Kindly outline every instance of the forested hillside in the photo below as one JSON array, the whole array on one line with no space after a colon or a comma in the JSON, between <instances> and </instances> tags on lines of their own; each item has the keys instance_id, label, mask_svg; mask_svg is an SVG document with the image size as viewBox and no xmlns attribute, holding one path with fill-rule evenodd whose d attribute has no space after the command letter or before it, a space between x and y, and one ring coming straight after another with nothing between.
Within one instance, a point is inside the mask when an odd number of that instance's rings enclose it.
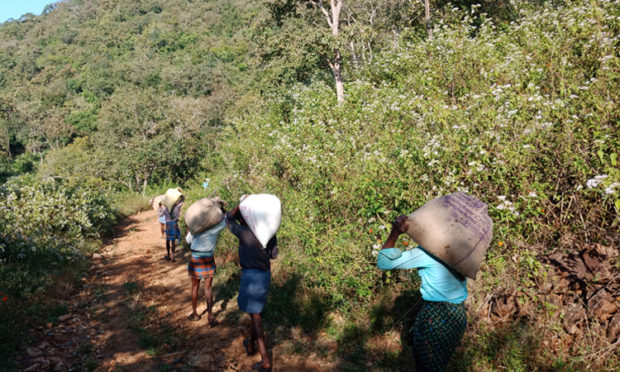
<instances>
[{"instance_id":1,"label":"forested hillside","mask_svg":"<svg viewBox=\"0 0 620 372\"><path fill-rule=\"evenodd\" d=\"M141 190L151 181L186 179L194 174L198 160L222 123L226 110L249 84L249 69L255 59L255 50L248 34L261 9L257 2L117 1L67 1L48 7L49 11L39 17L28 17L4 24L2 28L2 140L4 175L29 170L46 157L51 159L40 168L41 174L62 177L86 173L132 190ZM11 167L6 158L16 160Z\"/></svg>"},{"instance_id":2,"label":"forested hillside","mask_svg":"<svg viewBox=\"0 0 620 372\"><path fill-rule=\"evenodd\" d=\"M384 336L406 334L419 283L414 274L376 269L376 255L396 216L410 213L431 198L465 190L489 205L495 236L476 281L469 281L468 330L450 368L454 370L615 370L619 368L620 304L620 179L619 152L620 2L616 0L576 1L429 1L429 19L423 1L405 0L202 0L68 0L49 5L41 15L27 15L0 25L0 263L0 339L2 356L14 353L27 326L35 326L54 303L42 304L36 299L66 271L85 270L88 255L122 215L147 206L144 201L171 186L182 186L190 203L206 195L201 183L209 177L207 195L217 195L234 205L242 194L268 192L281 197L284 217L278 236L281 255L273 278L280 292L272 292L265 322L300 328L319 341L290 351L324 354L342 361L343 370L396 370L407 364L404 339L402 348L385 347ZM217 249L234 254L234 238L226 234ZM410 238L400 240L400 249L416 245ZM221 271L227 279L235 277L230 270Z\"/></svg>"}]
</instances>

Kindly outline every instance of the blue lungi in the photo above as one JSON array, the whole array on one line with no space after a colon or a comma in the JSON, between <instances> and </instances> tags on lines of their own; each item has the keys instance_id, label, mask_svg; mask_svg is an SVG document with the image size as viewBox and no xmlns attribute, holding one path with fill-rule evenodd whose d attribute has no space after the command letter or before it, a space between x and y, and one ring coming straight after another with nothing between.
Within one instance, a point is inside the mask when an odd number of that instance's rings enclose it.
<instances>
[{"instance_id":1,"label":"blue lungi","mask_svg":"<svg viewBox=\"0 0 620 372\"><path fill-rule=\"evenodd\" d=\"M253 269L251 268L242 270L240 287L237 301L240 309L245 312L251 314L260 314L265 306L267 302L269 292L271 277L271 272L268 270Z\"/></svg>"},{"instance_id":2,"label":"blue lungi","mask_svg":"<svg viewBox=\"0 0 620 372\"><path fill-rule=\"evenodd\" d=\"M165 230L166 238L167 241L174 241L180 239L181 235L180 230L178 226L178 222L176 221L167 221L166 224Z\"/></svg>"}]
</instances>

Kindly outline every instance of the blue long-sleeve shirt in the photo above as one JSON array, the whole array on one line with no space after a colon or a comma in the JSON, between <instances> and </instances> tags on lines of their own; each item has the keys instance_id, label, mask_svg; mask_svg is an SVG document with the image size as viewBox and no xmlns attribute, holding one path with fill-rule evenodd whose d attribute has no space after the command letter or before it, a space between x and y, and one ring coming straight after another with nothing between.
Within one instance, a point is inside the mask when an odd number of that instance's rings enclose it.
<instances>
[{"instance_id":1,"label":"blue long-sleeve shirt","mask_svg":"<svg viewBox=\"0 0 620 372\"><path fill-rule=\"evenodd\" d=\"M399 248L387 248L381 250L378 255L377 265L379 269L385 270L398 269L408 269L417 268L421 281L420 291L424 300L428 301L458 303L462 303L467 297L467 279L461 280L458 278L440 262L420 248L416 248L402 252Z\"/></svg>"}]
</instances>

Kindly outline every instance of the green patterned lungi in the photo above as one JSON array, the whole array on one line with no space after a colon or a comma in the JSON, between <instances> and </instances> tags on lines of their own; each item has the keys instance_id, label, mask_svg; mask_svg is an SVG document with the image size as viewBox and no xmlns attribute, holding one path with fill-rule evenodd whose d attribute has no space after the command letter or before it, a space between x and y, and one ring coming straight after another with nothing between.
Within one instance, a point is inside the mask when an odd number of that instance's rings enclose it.
<instances>
[{"instance_id":1,"label":"green patterned lungi","mask_svg":"<svg viewBox=\"0 0 620 372\"><path fill-rule=\"evenodd\" d=\"M446 302L437 302L423 301L422 307L416 318L413 326L409 331L409 337L413 347L413 351L416 361L416 372L429 371L444 371L448 364L465 331L466 325L466 313L464 303L454 304Z\"/></svg>"}]
</instances>

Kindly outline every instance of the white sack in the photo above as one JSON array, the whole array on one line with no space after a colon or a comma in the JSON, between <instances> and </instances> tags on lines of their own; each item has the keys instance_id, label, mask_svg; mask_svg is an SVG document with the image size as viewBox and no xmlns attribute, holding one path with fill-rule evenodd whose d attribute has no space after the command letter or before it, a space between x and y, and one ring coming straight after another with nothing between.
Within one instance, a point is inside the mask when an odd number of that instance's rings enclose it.
<instances>
[{"instance_id":1,"label":"white sack","mask_svg":"<svg viewBox=\"0 0 620 372\"><path fill-rule=\"evenodd\" d=\"M188 232L186 235L185 239L187 243L187 244L191 245L191 244L193 240L193 236L191 232Z\"/></svg>"},{"instance_id":2,"label":"white sack","mask_svg":"<svg viewBox=\"0 0 620 372\"><path fill-rule=\"evenodd\" d=\"M164 196L165 195L161 195L157 196L152 199L151 200L151 205L153 209L153 210L157 212L159 208L159 203L162 202L163 202Z\"/></svg>"},{"instance_id":3,"label":"white sack","mask_svg":"<svg viewBox=\"0 0 620 372\"><path fill-rule=\"evenodd\" d=\"M281 202L277 196L269 194L253 194L245 198L239 205L240 212L250 229L255 235L263 247L266 248L268 242L276 233L279 228L281 221Z\"/></svg>"}]
</instances>

